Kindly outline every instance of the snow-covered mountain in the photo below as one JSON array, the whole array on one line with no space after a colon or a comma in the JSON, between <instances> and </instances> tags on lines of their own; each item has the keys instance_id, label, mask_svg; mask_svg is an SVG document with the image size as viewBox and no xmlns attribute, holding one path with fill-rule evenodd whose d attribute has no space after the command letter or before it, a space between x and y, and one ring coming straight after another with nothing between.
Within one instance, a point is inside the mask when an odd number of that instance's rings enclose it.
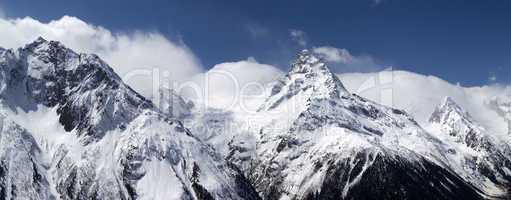
<instances>
[{"instance_id":1,"label":"snow-covered mountain","mask_svg":"<svg viewBox=\"0 0 511 200\"><path fill-rule=\"evenodd\" d=\"M288 74L281 78L271 91L270 95L259 111L260 121L253 123L261 125L252 128L257 136L255 158L240 165L253 184L264 199L443 199L478 199L483 197L480 191L453 171L445 154L449 151L450 146L424 130L405 112L380 105L348 92L340 81L319 58L307 51L302 51Z\"/></svg>"},{"instance_id":2,"label":"snow-covered mountain","mask_svg":"<svg viewBox=\"0 0 511 200\"><path fill-rule=\"evenodd\" d=\"M431 124L430 131L443 141L448 143L453 147L449 152L451 164L458 174L462 175L465 179L470 181L474 185L480 188L488 194L494 196L499 196L507 194L511 192L511 160L509 148L507 144L503 144L491 136L484 127L480 125L464 110L454 102L451 98L447 97L437 108L432 115L430 119Z\"/></svg>"},{"instance_id":3,"label":"snow-covered mountain","mask_svg":"<svg viewBox=\"0 0 511 200\"><path fill-rule=\"evenodd\" d=\"M338 77L314 54L305 50L300 53L289 72L278 80L256 113L206 108L186 100L171 89L161 89L158 102L154 103L135 92L104 62L94 55L76 53L58 42L39 39L16 50L0 49L0 199L269 199L465 199L510 198L511 156L510 145L496 139L451 99L447 98L430 117L430 125L424 129L405 111L383 106L349 92Z\"/></svg>"},{"instance_id":4,"label":"snow-covered mountain","mask_svg":"<svg viewBox=\"0 0 511 200\"><path fill-rule=\"evenodd\" d=\"M1 157L1 193L4 199L259 199L258 195L236 167L228 163L209 146L203 143L177 120L168 116L143 97L124 84L108 65L96 56L76 53L57 42L39 39L17 50L0 50L0 99L3 113L6 118L1 134Z\"/></svg>"}]
</instances>

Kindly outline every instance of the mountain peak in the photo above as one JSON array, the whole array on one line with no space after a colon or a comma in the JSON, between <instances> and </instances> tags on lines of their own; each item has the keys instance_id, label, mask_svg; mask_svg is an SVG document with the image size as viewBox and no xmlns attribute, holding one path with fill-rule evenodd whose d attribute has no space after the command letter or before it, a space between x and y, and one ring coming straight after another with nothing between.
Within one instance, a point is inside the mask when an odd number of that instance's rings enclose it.
<instances>
[{"instance_id":1,"label":"mountain peak","mask_svg":"<svg viewBox=\"0 0 511 200\"><path fill-rule=\"evenodd\" d=\"M37 37L35 41L34 39L34 42L43 43L43 42L47 42L47 40L40 36L38 38Z\"/></svg>"},{"instance_id":2,"label":"mountain peak","mask_svg":"<svg viewBox=\"0 0 511 200\"><path fill-rule=\"evenodd\" d=\"M443 101L443 105L454 106L459 107L457 104L451 97L447 96L448 97L445 97Z\"/></svg>"},{"instance_id":3,"label":"mountain peak","mask_svg":"<svg viewBox=\"0 0 511 200\"><path fill-rule=\"evenodd\" d=\"M59 41L47 40L42 37L38 37L37 39L21 48L19 50L22 56L31 57L30 61L36 61L35 68L32 68L28 71L37 71L37 75L41 70L45 71L49 70L54 73L57 68L66 68L66 70L74 69L80 65L80 62L89 64L96 67L100 68L106 72L110 78L121 80L120 79L117 74L115 74L112 68L98 56L94 54L77 53ZM42 61L42 64L37 62Z\"/></svg>"},{"instance_id":4,"label":"mountain peak","mask_svg":"<svg viewBox=\"0 0 511 200\"><path fill-rule=\"evenodd\" d=\"M28 43L26 46L25 44L25 49L32 49L34 50L40 48L38 47L45 45L43 46L48 46L50 42L42 37L40 36L33 41L34 42Z\"/></svg>"},{"instance_id":5,"label":"mountain peak","mask_svg":"<svg viewBox=\"0 0 511 200\"><path fill-rule=\"evenodd\" d=\"M497 166L504 168L511 165L507 154L508 149L500 149L500 145L490 133L450 98L445 98L443 102L435 111L430 119L431 125L431 131L437 135L442 140L449 144L453 144L455 154L465 155L461 162L470 167L468 171L461 173L468 177L477 174L473 179L475 184L494 184L500 186L508 185L510 179L508 172L501 170L492 170L491 166ZM504 186L500 192L505 192L509 186ZM456 146L461 145L461 147Z\"/></svg>"},{"instance_id":6,"label":"mountain peak","mask_svg":"<svg viewBox=\"0 0 511 200\"><path fill-rule=\"evenodd\" d=\"M456 111L458 114L463 115L468 115L468 113L460 106L450 97L445 97L440 107L445 110L446 109L448 109Z\"/></svg>"},{"instance_id":7,"label":"mountain peak","mask_svg":"<svg viewBox=\"0 0 511 200\"><path fill-rule=\"evenodd\" d=\"M48 41L40 37L33 42L17 50L17 57L4 61L9 66L9 62L21 64L11 65L14 69L0 69L0 73L6 74L15 71L16 76L8 76L10 80L1 80L6 88L0 93L10 105L18 106L24 110L30 110L40 105L48 107L57 107L57 114L59 114L59 121L65 131L75 130L78 135L83 136L85 142L90 142L99 139L108 131L123 127L140 114L143 109L152 109L153 104L127 86L117 74L103 61L98 56L91 54L79 54L66 47L62 43L55 41ZM18 103L21 98L24 103ZM0 65L2 65L2 58L0 58Z\"/></svg>"},{"instance_id":8,"label":"mountain peak","mask_svg":"<svg viewBox=\"0 0 511 200\"><path fill-rule=\"evenodd\" d=\"M292 67L290 71L290 73L309 73L317 71L321 71L330 72L328 68L324 62L310 51L306 49L300 51L297 56L296 60L292 63Z\"/></svg>"},{"instance_id":9,"label":"mountain peak","mask_svg":"<svg viewBox=\"0 0 511 200\"><path fill-rule=\"evenodd\" d=\"M447 121L449 119L454 119L452 118L466 120L471 123L472 119L472 118L468 112L467 112L462 108L450 97L445 97L441 104L438 106L432 114L429 120L432 123L443 123Z\"/></svg>"},{"instance_id":10,"label":"mountain peak","mask_svg":"<svg viewBox=\"0 0 511 200\"><path fill-rule=\"evenodd\" d=\"M306 100L314 98L318 99L325 98L339 98L345 95L349 95L349 93L336 75L329 70L325 62L308 50L303 50L297 55L297 59L292 63L290 71L276 83L272 89L270 97L268 98L263 106L267 109L271 109L276 107L286 99L290 99L295 96L300 95L302 100Z\"/></svg>"},{"instance_id":11,"label":"mountain peak","mask_svg":"<svg viewBox=\"0 0 511 200\"><path fill-rule=\"evenodd\" d=\"M172 117L179 119L183 119L187 117L191 116L192 110L195 104L191 100L189 101L181 96L173 89L165 87L160 87L159 92L159 96L156 103L159 107L161 111L167 114Z\"/></svg>"},{"instance_id":12,"label":"mountain peak","mask_svg":"<svg viewBox=\"0 0 511 200\"><path fill-rule=\"evenodd\" d=\"M466 146L478 151L484 150L489 148L491 141L483 134L484 128L480 126L477 122L473 120L469 113L464 110L450 98L448 96L436 109L433 113L429 121L433 125L440 131L440 133L448 134L453 141L457 143L465 144Z\"/></svg>"}]
</instances>

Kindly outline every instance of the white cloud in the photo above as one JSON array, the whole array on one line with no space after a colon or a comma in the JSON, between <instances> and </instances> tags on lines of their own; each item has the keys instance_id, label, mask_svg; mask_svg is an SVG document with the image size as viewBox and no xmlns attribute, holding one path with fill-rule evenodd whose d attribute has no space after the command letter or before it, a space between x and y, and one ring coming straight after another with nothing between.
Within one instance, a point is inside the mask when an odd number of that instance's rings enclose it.
<instances>
[{"instance_id":1,"label":"white cloud","mask_svg":"<svg viewBox=\"0 0 511 200\"><path fill-rule=\"evenodd\" d=\"M234 62L228 62L215 65L212 69L203 74L198 75L193 78L193 82L187 84L181 85L184 88L176 90L185 90L185 96L191 99L205 103L209 106L220 108L243 109L251 111L255 111L260 104L268 95L266 91L273 82L284 73L275 67L270 65L259 63L252 57L245 60ZM192 89L191 94L189 89Z\"/></svg>"},{"instance_id":2,"label":"white cloud","mask_svg":"<svg viewBox=\"0 0 511 200\"><path fill-rule=\"evenodd\" d=\"M353 57L348 50L344 49L342 49L326 46L322 46L324 47L319 47L313 48L313 52L317 54L322 55L325 60L329 62L342 63L348 63L353 62L354 58Z\"/></svg>"},{"instance_id":3,"label":"white cloud","mask_svg":"<svg viewBox=\"0 0 511 200\"><path fill-rule=\"evenodd\" d=\"M493 108L489 106L491 100L504 94L511 94L511 87L498 86L464 87L457 84L452 84L437 77L433 76L429 76L403 71L385 71L376 73L352 73L340 74L339 77L346 87L350 91L377 102L393 107L403 109L414 116L415 119L422 125L427 127L427 122L435 107L447 96L451 97L494 135L503 139L507 138L507 124L503 117L498 115Z\"/></svg>"},{"instance_id":4,"label":"white cloud","mask_svg":"<svg viewBox=\"0 0 511 200\"><path fill-rule=\"evenodd\" d=\"M75 17L65 16L62 18L45 23L29 17L14 19L0 19L0 46L8 48L18 48L32 41L41 36L49 40L53 40L60 41L68 47L78 52L91 53L97 54L109 64L122 78L128 78L127 83L131 85L135 90L148 97L152 97L154 74L153 72L160 72L159 74L162 79L166 77L178 81L186 77L191 77L193 74L200 73L202 69L200 62L187 46L182 41L170 41L158 32L151 32L135 31L128 33L114 33L103 27L90 24L83 21Z\"/></svg>"},{"instance_id":5,"label":"white cloud","mask_svg":"<svg viewBox=\"0 0 511 200\"><path fill-rule=\"evenodd\" d=\"M376 61L370 56L353 56L348 50L344 49L337 48L329 46L321 46L319 47L315 47L311 50L317 54L321 57L327 62L328 62L332 71L340 73L351 72L370 72L381 71L384 67L376 63Z\"/></svg>"},{"instance_id":6,"label":"white cloud","mask_svg":"<svg viewBox=\"0 0 511 200\"><path fill-rule=\"evenodd\" d=\"M305 47L307 46L306 33L303 31L299 30L291 29L289 33L290 33L291 39L296 42L297 42L297 44L303 47Z\"/></svg>"}]
</instances>

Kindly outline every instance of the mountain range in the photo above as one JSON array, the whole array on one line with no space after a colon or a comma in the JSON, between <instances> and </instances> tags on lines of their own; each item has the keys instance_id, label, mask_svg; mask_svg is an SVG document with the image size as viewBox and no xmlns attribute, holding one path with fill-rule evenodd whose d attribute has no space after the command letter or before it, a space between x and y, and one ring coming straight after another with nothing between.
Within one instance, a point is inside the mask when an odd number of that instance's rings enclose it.
<instances>
[{"instance_id":1,"label":"mountain range","mask_svg":"<svg viewBox=\"0 0 511 200\"><path fill-rule=\"evenodd\" d=\"M378 104L348 91L341 81L316 54L305 50L300 52L288 72L269 89L269 94L256 112L249 115L233 111L207 108L187 100L171 89L161 88L158 106L132 89L97 55L76 53L59 42L40 38L18 49L0 49L0 199L262 199L266 200L283 199L307 200L314 199L511 199L511 148L507 142L497 138L448 96L443 102L430 102L438 105L429 120L428 126L421 125L406 111ZM232 124L242 124L248 120L251 124L245 128L232 128Z\"/></svg>"}]
</instances>

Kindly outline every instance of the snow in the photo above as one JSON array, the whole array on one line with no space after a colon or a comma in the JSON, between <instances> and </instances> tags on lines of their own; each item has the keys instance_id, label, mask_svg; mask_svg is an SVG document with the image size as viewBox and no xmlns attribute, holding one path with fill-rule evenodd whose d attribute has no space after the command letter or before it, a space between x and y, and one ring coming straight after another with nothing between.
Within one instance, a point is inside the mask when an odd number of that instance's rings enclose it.
<instances>
[{"instance_id":1,"label":"snow","mask_svg":"<svg viewBox=\"0 0 511 200\"><path fill-rule=\"evenodd\" d=\"M46 174L46 165L41 159L41 152L30 133L14 122L7 118L2 114L0 117L0 156L2 172L2 178L0 181L2 185L2 192L3 198L10 199L54 199L55 195L44 174Z\"/></svg>"},{"instance_id":2,"label":"snow","mask_svg":"<svg viewBox=\"0 0 511 200\"><path fill-rule=\"evenodd\" d=\"M161 161L156 160L144 163L143 168L148 171L145 175L137 184L137 191L141 191L139 200L140 199L178 199L185 195L182 193L184 192L181 188L185 187L180 181L175 173L169 164ZM171 176L161 176L165 174Z\"/></svg>"},{"instance_id":3,"label":"snow","mask_svg":"<svg viewBox=\"0 0 511 200\"><path fill-rule=\"evenodd\" d=\"M37 110L32 110L27 112L20 108L17 108L15 112L7 108L1 108L6 114L6 116L32 133L38 144L42 148L46 155L53 155L60 145L64 144L76 147L81 146L77 137L73 133L69 133L65 131L63 126L58 121L59 117L56 112L56 108L49 108L41 105L37 105ZM81 156L76 155L75 158L79 158Z\"/></svg>"}]
</instances>

